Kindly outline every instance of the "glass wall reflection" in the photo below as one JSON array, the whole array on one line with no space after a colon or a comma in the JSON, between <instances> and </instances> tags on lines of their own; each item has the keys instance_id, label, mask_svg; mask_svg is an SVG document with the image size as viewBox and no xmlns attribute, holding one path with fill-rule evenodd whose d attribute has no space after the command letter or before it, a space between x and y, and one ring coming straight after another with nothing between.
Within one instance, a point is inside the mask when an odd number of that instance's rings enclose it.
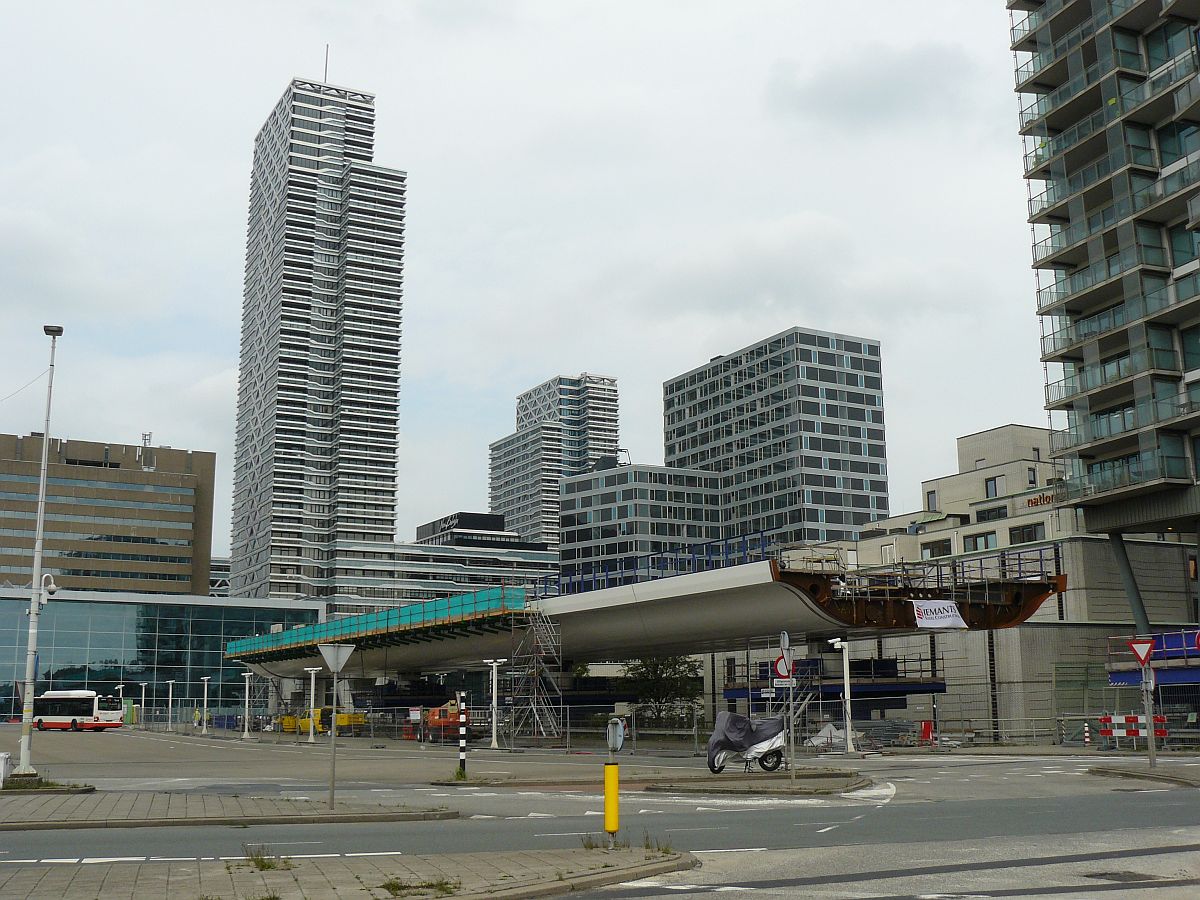
<instances>
[{"instance_id":1,"label":"glass wall reflection","mask_svg":"<svg viewBox=\"0 0 1200 900\"><path fill-rule=\"evenodd\" d=\"M167 702L167 680L174 680L175 701L200 700L203 694L202 676L211 676L209 696L212 707L231 706L242 702L244 667L224 660L224 643L234 639L268 632L273 624L282 624L285 628L317 621L316 609L278 609L167 602L158 603L54 600L44 607L39 619L37 695L46 690L86 689L116 695L116 685L123 682L125 699L141 702L141 682L146 682L146 705L159 707ZM0 719L20 718L17 683L24 678L29 600L0 598Z\"/></svg>"}]
</instances>

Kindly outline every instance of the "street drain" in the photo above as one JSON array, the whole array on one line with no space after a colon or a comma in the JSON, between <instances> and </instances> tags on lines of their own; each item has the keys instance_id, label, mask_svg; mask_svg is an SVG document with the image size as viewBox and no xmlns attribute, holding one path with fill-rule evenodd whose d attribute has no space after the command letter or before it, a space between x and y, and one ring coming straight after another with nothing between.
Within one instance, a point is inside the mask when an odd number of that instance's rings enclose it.
<instances>
[{"instance_id":1,"label":"street drain","mask_svg":"<svg viewBox=\"0 0 1200 900\"><path fill-rule=\"evenodd\" d=\"M1118 872L1098 872L1085 875L1085 877L1101 880L1124 883L1146 882L1160 879L1164 876L1152 875L1130 871L1120 871Z\"/></svg>"}]
</instances>

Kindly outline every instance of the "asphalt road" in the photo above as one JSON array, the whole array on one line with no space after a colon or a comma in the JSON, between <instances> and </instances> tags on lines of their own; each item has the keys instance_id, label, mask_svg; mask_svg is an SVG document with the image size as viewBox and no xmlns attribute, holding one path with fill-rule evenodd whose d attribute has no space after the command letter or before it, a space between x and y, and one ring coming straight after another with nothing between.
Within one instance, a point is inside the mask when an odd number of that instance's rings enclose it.
<instances>
[{"instance_id":1,"label":"asphalt road","mask_svg":"<svg viewBox=\"0 0 1200 900\"><path fill-rule=\"evenodd\" d=\"M780 896L1133 896L1200 897L1200 794L1194 789L1087 775L1096 756L977 756L961 755L887 757L851 763L876 781L874 788L825 798L753 797L711 794L659 794L628 788L622 794L622 837L639 846L645 839L701 854L702 869L594 892L598 898L703 896L724 887ZM480 752L471 754L471 772L502 778L527 777L596 778L596 785L434 786L429 780L446 777L456 764L453 750L373 749L358 744L339 752L339 799L391 804L451 807L464 818L440 822L135 829L92 829L7 833L0 840L0 866L31 860L142 857L186 858L242 856L245 844L266 845L285 855L401 852L407 854L574 847L601 832L600 757ZM232 743L131 732L111 735L39 735L37 747L55 778L88 780L104 789L171 790L324 797L327 749ZM621 760L623 774L687 775L703 767L702 759L663 756ZM1172 758L1171 765L1200 766L1200 758Z\"/></svg>"}]
</instances>

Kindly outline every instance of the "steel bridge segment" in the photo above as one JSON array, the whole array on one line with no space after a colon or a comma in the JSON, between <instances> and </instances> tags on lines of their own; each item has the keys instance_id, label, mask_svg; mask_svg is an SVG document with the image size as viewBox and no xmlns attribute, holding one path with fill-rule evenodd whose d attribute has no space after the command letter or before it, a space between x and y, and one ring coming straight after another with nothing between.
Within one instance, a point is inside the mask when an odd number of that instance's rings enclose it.
<instances>
[{"instance_id":1,"label":"steel bridge segment","mask_svg":"<svg viewBox=\"0 0 1200 900\"><path fill-rule=\"evenodd\" d=\"M688 653L726 650L784 628L813 640L834 636L875 637L916 632L913 598L956 602L969 629L1010 628L1028 619L1048 596L1065 589L1065 577L1040 569L984 571L925 564L857 571L781 569L777 560L763 561L538 600L536 608L560 626L563 656L576 662L634 658L653 653ZM369 677L397 672L480 667L482 660L511 654L513 625L520 626L529 598L522 589L503 588L443 601L420 612L410 607L325 622L229 643L225 657L248 664L265 675L299 678L304 667L319 661L318 642L351 641L359 647L349 666L354 676Z\"/></svg>"}]
</instances>

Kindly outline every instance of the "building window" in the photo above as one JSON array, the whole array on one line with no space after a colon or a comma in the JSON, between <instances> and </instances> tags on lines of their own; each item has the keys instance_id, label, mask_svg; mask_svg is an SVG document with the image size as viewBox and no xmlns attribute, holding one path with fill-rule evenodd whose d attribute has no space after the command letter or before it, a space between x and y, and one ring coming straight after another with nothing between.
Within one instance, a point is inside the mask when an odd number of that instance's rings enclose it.
<instances>
[{"instance_id":1,"label":"building window","mask_svg":"<svg viewBox=\"0 0 1200 900\"><path fill-rule=\"evenodd\" d=\"M1027 482L1028 486L1033 487L1037 485L1037 473L1036 468L1030 466L1027 470Z\"/></svg>"},{"instance_id":2,"label":"building window","mask_svg":"<svg viewBox=\"0 0 1200 900\"><path fill-rule=\"evenodd\" d=\"M1045 540L1045 526L1044 522L1038 522L1021 526L1010 528L1009 535L1009 540L1010 544L1017 544Z\"/></svg>"},{"instance_id":3,"label":"building window","mask_svg":"<svg viewBox=\"0 0 1200 900\"><path fill-rule=\"evenodd\" d=\"M937 502L936 491L926 491L926 510L933 511L937 509Z\"/></svg>"},{"instance_id":4,"label":"building window","mask_svg":"<svg viewBox=\"0 0 1200 900\"><path fill-rule=\"evenodd\" d=\"M974 552L996 548L997 544L995 531L981 534L970 535L964 536L964 552Z\"/></svg>"},{"instance_id":5,"label":"building window","mask_svg":"<svg viewBox=\"0 0 1200 900\"><path fill-rule=\"evenodd\" d=\"M952 541L949 539L945 539L921 544L921 559L928 559L951 555L953 552Z\"/></svg>"},{"instance_id":6,"label":"building window","mask_svg":"<svg viewBox=\"0 0 1200 900\"><path fill-rule=\"evenodd\" d=\"M1008 511L1007 506L1001 506L977 510L976 517L977 522L981 522L999 520L1007 517Z\"/></svg>"},{"instance_id":7,"label":"building window","mask_svg":"<svg viewBox=\"0 0 1200 900\"><path fill-rule=\"evenodd\" d=\"M986 498L994 498L999 496L1000 488L1000 476L995 476L985 479L984 485Z\"/></svg>"}]
</instances>

